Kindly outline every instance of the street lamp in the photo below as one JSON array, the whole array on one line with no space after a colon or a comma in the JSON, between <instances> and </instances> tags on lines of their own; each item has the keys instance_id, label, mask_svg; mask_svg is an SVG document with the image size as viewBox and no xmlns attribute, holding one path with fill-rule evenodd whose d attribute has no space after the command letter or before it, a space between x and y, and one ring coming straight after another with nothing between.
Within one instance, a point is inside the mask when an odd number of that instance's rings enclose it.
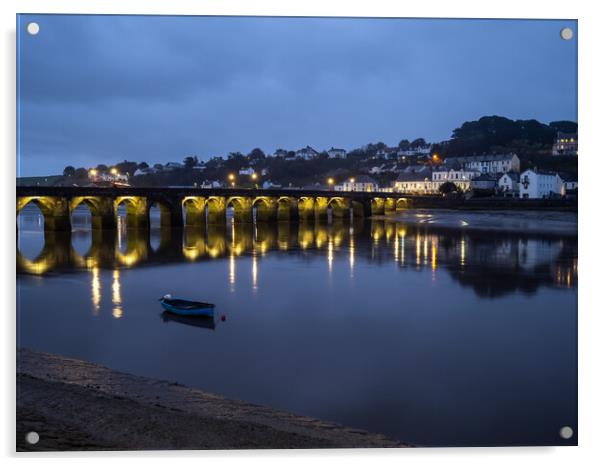
<instances>
[{"instance_id":1,"label":"street lamp","mask_svg":"<svg viewBox=\"0 0 602 466\"><path fill-rule=\"evenodd\" d=\"M253 180L257 180L257 176L258 177L256 173L252 173L251 175L251 179Z\"/></svg>"},{"instance_id":2,"label":"street lamp","mask_svg":"<svg viewBox=\"0 0 602 466\"><path fill-rule=\"evenodd\" d=\"M114 166L112 169L111 167L110 173L113 175L118 175L118 171Z\"/></svg>"},{"instance_id":3,"label":"street lamp","mask_svg":"<svg viewBox=\"0 0 602 466\"><path fill-rule=\"evenodd\" d=\"M355 183L355 178L350 178L350 183Z\"/></svg>"},{"instance_id":4,"label":"street lamp","mask_svg":"<svg viewBox=\"0 0 602 466\"><path fill-rule=\"evenodd\" d=\"M96 177L97 173L97 170L95 169L90 169L89 171L89 175L93 177Z\"/></svg>"},{"instance_id":5,"label":"street lamp","mask_svg":"<svg viewBox=\"0 0 602 466\"><path fill-rule=\"evenodd\" d=\"M231 181L233 181L235 179L235 175L231 173L231 174L228 175L228 179Z\"/></svg>"}]
</instances>

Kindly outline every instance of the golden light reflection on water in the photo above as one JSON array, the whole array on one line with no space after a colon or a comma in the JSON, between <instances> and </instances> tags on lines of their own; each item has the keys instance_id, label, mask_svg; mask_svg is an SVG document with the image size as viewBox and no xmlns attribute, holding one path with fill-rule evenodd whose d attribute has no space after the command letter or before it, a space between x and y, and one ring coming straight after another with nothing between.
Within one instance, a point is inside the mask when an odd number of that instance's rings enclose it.
<instances>
[{"instance_id":1,"label":"golden light reflection on water","mask_svg":"<svg viewBox=\"0 0 602 466\"><path fill-rule=\"evenodd\" d=\"M231 253L229 259L229 278L230 292L234 292L235 290L236 276L236 268L235 257L234 253Z\"/></svg>"},{"instance_id":2,"label":"golden light reflection on water","mask_svg":"<svg viewBox=\"0 0 602 466\"><path fill-rule=\"evenodd\" d=\"M98 315L100 311L101 295L101 285L98 267L92 267L91 289L91 293L93 309L93 314Z\"/></svg>"},{"instance_id":3,"label":"golden light reflection on water","mask_svg":"<svg viewBox=\"0 0 602 466\"><path fill-rule=\"evenodd\" d=\"M115 269L113 272L112 293L112 303L113 305L112 316L117 319L121 318L123 314L122 307L121 293L120 274L119 270Z\"/></svg>"},{"instance_id":4,"label":"golden light reflection on water","mask_svg":"<svg viewBox=\"0 0 602 466\"><path fill-rule=\"evenodd\" d=\"M258 289L258 270L257 257L255 253L253 253L252 258L252 289L254 293L256 293Z\"/></svg>"},{"instance_id":5,"label":"golden light reflection on water","mask_svg":"<svg viewBox=\"0 0 602 466\"><path fill-rule=\"evenodd\" d=\"M334 256L337 251L347 251L350 277L354 277L359 260L380 263L390 260L402 267L415 264L416 270L427 269L431 271L433 279L440 270L463 271L465 279L469 279L464 269L473 256L479 261L475 266L487 273L510 270L519 279L521 273L526 275L532 273L516 251L523 239L489 242L475 242L470 232L453 234L434 231L429 227L415 227L375 222L360 224L338 222L326 223L302 222L298 224L252 226L237 224L188 228L177 234L163 235L160 247L156 249L149 248L149 233L126 230L121 236L115 233L92 234L92 245L83 257L75 251L70 237L63 239L60 234L46 234L43 248L32 261L21 255L17 246L17 271L23 273L41 275L54 270L86 268L90 274L91 303L94 314L101 312L101 303L113 302L113 317L119 318L123 315L120 269L146 263L164 263L172 261L198 261L223 258L227 263L228 284L231 292L235 291L236 280L246 279L254 293L259 293L259 259L270 250L302 251L312 247L318 249L330 276L334 273ZM538 240L529 240L540 255L539 275L544 265L550 273L542 279L559 288L573 288L577 285L578 269L575 247L571 241L555 241L539 244ZM110 269L112 274L111 298L101 296L103 289L101 270ZM236 258L250 252L251 268L237 278ZM121 252L120 241L127 251ZM107 281L103 286L107 292L109 288Z\"/></svg>"}]
</instances>

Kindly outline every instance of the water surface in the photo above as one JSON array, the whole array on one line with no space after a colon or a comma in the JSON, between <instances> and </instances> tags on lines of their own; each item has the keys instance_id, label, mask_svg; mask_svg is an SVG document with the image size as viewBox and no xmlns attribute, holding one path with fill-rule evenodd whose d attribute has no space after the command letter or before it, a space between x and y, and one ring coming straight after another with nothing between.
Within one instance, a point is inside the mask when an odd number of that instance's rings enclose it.
<instances>
[{"instance_id":1,"label":"water surface","mask_svg":"<svg viewBox=\"0 0 602 466\"><path fill-rule=\"evenodd\" d=\"M91 361L122 371L174 381L230 397L382 433L418 445L575 444L558 436L560 427L577 425L577 243L573 237L439 230L428 224L415 225L369 220L363 223L250 225L142 232L92 233L85 210L74 214L75 231L71 235L43 234L43 222L37 210L28 206L20 215L17 258L18 314L18 345ZM218 318L210 325L197 326L164 318L156 298L166 293L217 303Z\"/></svg>"}]
</instances>

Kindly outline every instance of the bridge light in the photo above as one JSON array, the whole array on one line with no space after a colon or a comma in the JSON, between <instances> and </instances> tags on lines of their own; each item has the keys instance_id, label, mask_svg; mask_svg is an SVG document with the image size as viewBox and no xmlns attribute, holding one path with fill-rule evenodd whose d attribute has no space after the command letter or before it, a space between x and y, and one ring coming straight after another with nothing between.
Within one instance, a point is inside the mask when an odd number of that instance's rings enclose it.
<instances>
[{"instance_id":1,"label":"bridge light","mask_svg":"<svg viewBox=\"0 0 602 466\"><path fill-rule=\"evenodd\" d=\"M118 171L114 166L112 169L111 167L110 173L113 175L118 175Z\"/></svg>"},{"instance_id":2,"label":"bridge light","mask_svg":"<svg viewBox=\"0 0 602 466\"><path fill-rule=\"evenodd\" d=\"M235 179L235 175L232 173L231 173L228 175L228 179L231 181L233 181Z\"/></svg>"},{"instance_id":3,"label":"bridge light","mask_svg":"<svg viewBox=\"0 0 602 466\"><path fill-rule=\"evenodd\" d=\"M253 180L257 180L257 175L256 173L252 173L251 175L251 179Z\"/></svg>"},{"instance_id":4,"label":"bridge light","mask_svg":"<svg viewBox=\"0 0 602 466\"><path fill-rule=\"evenodd\" d=\"M329 185L333 185L334 184L334 180L331 176L330 178L328 178L327 182Z\"/></svg>"}]
</instances>

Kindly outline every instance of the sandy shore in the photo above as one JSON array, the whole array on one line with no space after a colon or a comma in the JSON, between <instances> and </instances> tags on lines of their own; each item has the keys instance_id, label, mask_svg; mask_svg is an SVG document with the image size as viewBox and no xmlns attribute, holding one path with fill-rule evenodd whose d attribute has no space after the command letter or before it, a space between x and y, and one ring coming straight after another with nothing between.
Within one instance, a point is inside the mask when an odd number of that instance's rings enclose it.
<instances>
[{"instance_id":1,"label":"sandy shore","mask_svg":"<svg viewBox=\"0 0 602 466\"><path fill-rule=\"evenodd\" d=\"M19 348L17 355L17 451L82 450L226 449L273 448L340 448L363 447L402 447L407 445L378 434L368 432L222 397L180 385L118 372L84 361ZM25 440L26 432L39 432L40 442L30 446Z\"/></svg>"},{"instance_id":2,"label":"sandy shore","mask_svg":"<svg viewBox=\"0 0 602 466\"><path fill-rule=\"evenodd\" d=\"M577 236L577 213L562 211L507 211L503 210L485 211L471 211L436 209L413 209L407 211L385 216L373 216L372 219L392 221L412 225L424 225L430 228L449 229L471 231L486 231L510 233L542 235Z\"/></svg>"}]
</instances>

